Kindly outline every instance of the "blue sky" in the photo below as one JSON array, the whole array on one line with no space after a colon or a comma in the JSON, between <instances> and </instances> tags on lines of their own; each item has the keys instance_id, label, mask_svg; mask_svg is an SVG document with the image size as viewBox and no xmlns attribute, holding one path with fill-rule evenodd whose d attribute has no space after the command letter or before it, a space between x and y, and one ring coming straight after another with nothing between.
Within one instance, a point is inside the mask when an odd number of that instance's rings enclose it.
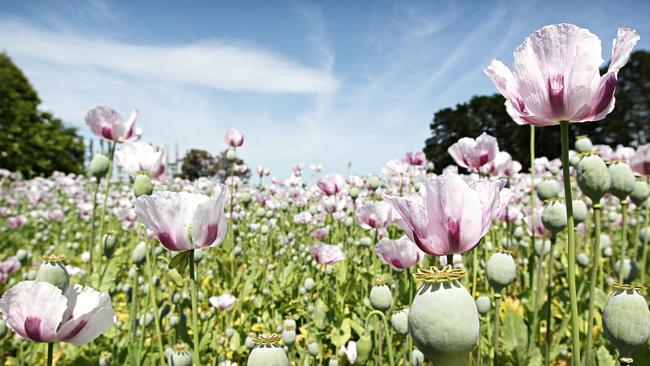
<instances>
[{"instance_id":1,"label":"blue sky","mask_svg":"<svg viewBox=\"0 0 650 366\"><path fill-rule=\"evenodd\" d=\"M636 49L650 49L650 1L630 1L334 1L314 2L284 1L47 1L0 1L0 45L25 72L43 99L43 106L89 135L83 121L84 111L96 105L110 105L126 115L132 107L139 107L144 140L160 146L206 149L214 153L224 149L223 132L229 128L237 128L247 136L239 155L253 168L260 164L271 168L275 175L286 176L294 163L322 163L326 172L345 172L350 161L354 173L377 172L388 159L401 158L406 151L420 150L429 134L429 123L436 110L469 100L471 96L496 92L482 70L493 57L512 64L512 51L528 34L549 23L569 22L588 28L603 40L603 59L609 59L612 41L619 26L636 28L642 36Z\"/></svg>"}]
</instances>

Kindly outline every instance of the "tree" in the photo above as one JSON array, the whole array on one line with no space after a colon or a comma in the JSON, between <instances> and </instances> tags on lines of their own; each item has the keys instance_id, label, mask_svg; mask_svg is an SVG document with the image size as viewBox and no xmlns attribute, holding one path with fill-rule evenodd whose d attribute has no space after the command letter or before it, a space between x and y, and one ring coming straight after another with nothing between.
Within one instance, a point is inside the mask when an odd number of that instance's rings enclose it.
<instances>
[{"instance_id":1,"label":"tree","mask_svg":"<svg viewBox=\"0 0 650 366\"><path fill-rule=\"evenodd\" d=\"M38 110L41 101L26 77L19 68L15 66L9 57L4 54L0 54L0 167L19 172L28 177L32 177L36 175L49 175L56 170L67 173L79 173L83 171L84 151L83 139L78 135L75 128L65 127L62 121L48 112L43 112Z\"/></svg>"},{"instance_id":2,"label":"tree","mask_svg":"<svg viewBox=\"0 0 650 366\"><path fill-rule=\"evenodd\" d=\"M234 175L244 180L248 180L250 177L250 169L246 169L245 171L234 169L236 165L241 166L245 165L244 161L239 158L235 158L234 162L228 161L227 156L228 150L223 150L219 155L216 160L215 165L220 182L224 182L229 176Z\"/></svg>"},{"instance_id":3,"label":"tree","mask_svg":"<svg viewBox=\"0 0 650 366\"><path fill-rule=\"evenodd\" d=\"M185 155L182 160L181 173L181 177L191 180L194 180L200 177L212 177L217 173L214 157L208 152L204 150L194 149L190 149Z\"/></svg>"},{"instance_id":4,"label":"tree","mask_svg":"<svg viewBox=\"0 0 650 366\"><path fill-rule=\"evenodd\" d=\"M519 126L512 121L506 112L504 104L505 100L500 94L488 96L475 96L468 102L459 104L454 108L445 108L436 112L430 126L433 135L426 140L424 151L428 159L435 163L438 172L448 165L455 163L446 150L461 137L476 137L484 132L496 137L499 143L500 149L508 152L525 167L529 166L529 126ZM628 63L620 72L616 92L616 108L606 119L598 122L574 123L570 129L573 136L587 134L595 144L638 146L649 142L650 136L650 71L650 52L638 51L632 54ZM559 126L536 128L536 156L545 156L550 159L559 157L561 151ZM605 72L606 67L600 71Z\"/></svg>"},{"instance_id":5,"label":"tree","mask_svg":"<svg viewBox=\"0 0 650 366\"><path fill-rule=\"evenodd\" d=\"M215 178L222 182L226 180L233 172L234 165L244 165L244 161L238 158L233 162L227 160L227 150L222 151L217 157L212 156L208 151L196 149L190 149L185 155L182 161L181 174L180 176L187 179L194 180L200 177ZM247 180L250 176L250 169L244 172L238 171L234 171L234 175Z\"/></svg>"}]
</instances>

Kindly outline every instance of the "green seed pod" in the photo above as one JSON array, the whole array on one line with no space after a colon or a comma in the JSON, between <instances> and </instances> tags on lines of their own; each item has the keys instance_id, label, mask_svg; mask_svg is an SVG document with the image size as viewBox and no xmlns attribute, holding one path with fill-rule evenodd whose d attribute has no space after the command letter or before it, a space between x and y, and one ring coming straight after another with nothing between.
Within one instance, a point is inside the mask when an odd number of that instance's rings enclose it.
<instances>
[{"instance_id":1,"label":"green seed pod","mask_svg":"<svg viewBox=\"0 0 650 366\"><path fill-rule=\"evenodd\" d=\"M413 301L409 315L409 332L417 348L435 365L462 365L468 354L476 345L479 337L479 316L475 302L465 287L457 279L441 282L426 282L419 288Z\"/></svg>"},{"instance_id":2,"label":"green seed pod","mask_svg":"<svg viewBox=\"0 0 650 366\"><path fill-rule=\"evenodd\" d=\"M115 251L116 247L116 236L111 233L106 233L102 238L102 251L104 256L108 258L112 257Z\"/></svg>"},{"instance_id":3,"label":"green seed pod","mask_svg":"<svg viewBox=\"0 0 650 366\"><path fill-rule=\"evenodd\" d=\"M630 283L637 278L638 274L638 268L636 263L633 259L625 258L623 266L624 270L623 277L625 283ZM617 278L619 278L620 270L620 262L618 259L614 264L614 271Z\"/></svg>"},{"instance_id":4,"label":"green seed pod","mask_svg":"<svg viewBox=\"0 0 650 366\"><path fill-rule=\"evenodd\" d=\"M4 320L0 319L0 339L4 338L7 333L8 327L7 329L6 323Z\"/></svg>"},{"instance_id":5,"label":"green seed pod","mask_svg":"<svg viewBox=\"0 0 650 366\"><path fill-rule=\"evenodd\" d=\"M174 347L171 353L170 352L167 359L168 361L168 366L192 366L192 357L191 353L187 344L179 344Z\"/></svg>"},{"instance_id":6,"label":"green seed pod","mask_svg":"<svg viewBox=\"0 0 650 366\"><path fill-rule=\"evenodd\" d=\"M387 311L391 308L392 304L392 294L389 287L385 284L378 284L373 286L371 290L369 295L371 306L376 310L383 311Z\"/></svg>"},{"instance_id":7,"label":"green seed pod","mask_svg":"<svg viewBox=\"0 0 650 366\"><path fill-rule=\"evenodd\" d=\"M132 253L132 262L137 265L143 264L146 259L146 255L147 245L145 242L141 242L137 244Z\"/></svg>"},{"instance_id":8,"label":"green seed pod","mask_svg":"<svg viewBox=\"0 0 650 366\"><path fill-rule=\"evenodd\" d=\"M304 288L308 291L311 291L315 286L315 281L310 277L309 277L304 280L304 285L303 283Z\"/></svg>"},{"instance_id":9,"label":"green seed pod","mask_svg":"<svg viewBox=\"0 0 650 366\"><path fill-rule=\"evenodd\" d=\"M616 289L609 297L603 309L603 326L607 339L619 350L621 358L631 358L634 350L646 343L650 335L650 312L646 300L636 290L626 288L624 289Z\"/></svg>"},{"instance_id":10,"label":"green seed pod","mask_svg":"<svg viewBox=\"0 0 650 366\"><path fill-rule=\"evenodd\" d=\"M604 233L601 233L600 238L600 243L601 247L611 247L611 241L610 236Z\"/></svg>"},{"instance_id":11,"label":"green seed pod","mask_svg":"<svg viewBox=\"0 0 650 366\"><path fill-rule=\"evenodd\" d=\"M284 344L290 347L295 343L296 339L296 333L294 329L284 329L282 333L282 337Z\"/></svg>"},{"instance_id":12,"label":"green seed pod","mask_svg":"<svg viewBox=\"0 0 650 366\"><path fill-rule=\"evenodd\" d=\"M559 202L552 202L546 206L543 210L542 215L542 222L545 228L555 235L566 227L567 223L566 207L563 203Z\"/></svg>"},{"instance_id":13,"label":"green seed pod","mask_svg":"<svg viewBox=\"0 0 650 366\"><path fill-rule=\"evenodd\" d=\"M315 342L312 342L308 344L308 351L310 354L311 355L315 357L320 354L320 348L319 344Z\"/></svg>"},{"instance_id":14,"label":"green seed pod","mask_svg":"<svg viewBox=\"0 0 650 366\"><path fill-rule=\"evenodd\" d=\"M391 324L396 333L400 335L404 336L408 334L408 309L406 308L395 313L390 317Z\"/></svg>"},{"instance_id":15,"label":"green seed pod","mask_svg":"<svg viewBox=\"0 0 650 366\"><path fill-rule=\"evenodd\" d=\"M611 181L609 172L605 163L598 155L591 155L581 159L577 169L577 183L582 192L594 202L599 202L600 200L610 188Z\"/></svg>"},{"instance_id":16,"label":"green seed pod","mask_svg":"<svg viewBox=\"0 0 650 366\"><path fill-rule=\"evenodd\" d=\"M204 256L204 251L201 249L195 249L194 252L193 259L195 263L199 263L203 260Z\"/></svg>"},{"instance_id":17,"label":"green seed pod","mask_svg":"<svg viewBox=\"0 0 650 366\"><path fill-rule=\"evenodd\" d=\"M371 355L373 346L371 337L365 334L361 336L357 344L357 363L360 365L365 365L369 359Z\"/></svg>"},{"instance_id":18,"label":"green seed pod","mask_svg":"<svg viewBox=\"0 0 650 366\"><path fill-rule=\"evenodd\" d=\"M429 174L434 172L435 166L433 162L428 162L426 168L427 173L429 173Z\"/></svg>"},{"instance_id":19,"label":"green seed pod","mask_svg":"<svg viewBox=\"0 0 650 366\"><path fill-rule=\"evenodd\" d=\"M234 149L228 149L226 155L227 160L230 162L236 161L237 157L236 153Z\"/></svg>"},{"instance_id":20,"label":"green seed pod","mask_svg":"<svg viewBox=\"0 0 650 366\"><path fill-rule=\"evenodd\" d=\"M611 247L612 246L606 246L608 247L603 247L602 252L602 256L606 258L610 257L613 255L613 251Z\"/></svg>"},{"instance_id":21,"label":"green seed pod","mask_svg":"<svg viewBox=\"0 0 650 366\"><path fill-rule=\"evenodd\" d=\"M640 207L644 204L646 200L650 195L650 189L645 181L636 180L634 189L630 195L630 197L634 204Z\"/></svg>"},{"instance_id":22,"label":"green seed pod","mask_svg":"<svg viewBox=\"0 0 650 366\"><path fill-rule=\"evenodd\" d=\"M650 227L644 227L639 230L639 234L638 235L639 239L642 243L646 243L650 242Z\"/></svg>"},{"instance_id":23,"label":"green seed pod","mask_svg":"<svg viewBox=\"0 0 650 366\"><path fill-rule=\"evenodd\" d=\"M31 257L32 256L30 251L23 249L18 249L16 253L16 258L23 264L25 264Z\"/></svg>"},{"instance_id":24,"label":"green seed pod","mask_svg":"<svg viewBox=\"0 0 650 366\"><path fill-rule=\"evenodd\" d=\"M542 239L540 240L536 240L535 243L534 250L536 255L540 256L540 257L550 253L551 246L550 241Z\"/></svg>"},{"instance_id":25,"label":"green seed pod","mask_svg":"<svg viewBox=\"0 0 650 366\"><path fill-rule=\"evenodd\" d=\"M36 281L47 282L57 287L64 293L69 285L70 277L63 263L64 257L62 256L43 256L44 261L39 268L35 279Z\"/></svg>"},{"instance_id":26,"label":"green seed pod","mask_svg":"<svg viewBox=\"0 0 650 366\"><path fill-rule=\"evenodd\" d=\"M148 175L142 174L136 175L133 185L133 191L136 198L145 195L151 195L153 191L153 185L151 179Z\"/></svg>"},{"instance_id":27,"label":"green seed pod","mask_svg":"<svg viewBox=\"0 0 650 366\"><path fill-rule=\"evenodd\" d=\"M516 265L514 259L510 254L497 252L490 256L487 263L486 268L488 279L490 284L497 292L509 285L514 279L516 275Z\"/></svg>"},{"instance_id":28,"label":"green seed pod","mask_svg":"<svg viewBox=\"0 0 650 366\"><path fill-rule=\"evenodd\" d=\"M369 185L371 189L376 190L380 185L380 181L379 177L375 176L371 176L369 179Z\"/></svg>"},{"instance_id":29,"label":"green seed pod","mask_svg":"<svg viewBox=\"0 0 650 366\"><path fill-rule=\"evenodd\" d=\"M112 356L110 353L106 352L102 352L100 355L99 362L99 366L111 366Z\"/></svg>"},{"instance_id":30,"label":"green seed pod","mask_svg":"<svg viewBox=\"0 0 650 366\"><path fill-rule=\"evenodd\" d=\"M107 175L111 164L110 160L103 154L96 154L92 159L89 165L88 170L91 175L98 179L99 179Z\"/></svg>"},{"instance_id":31,"label":"green seed pod","mask_svg":"<svg viewBox=\"0 0 650 366\"><path fill-rule=\"evenodd\" d=\"M574 145L575 150L579 153L585 153L593 150L593 146L592 142L587 136L583 135L579 136L577 136Z\"/></svg>"},{"instance_id":32,"label":"green seed pod","mask_svg":"<svg viewBox=\"0 0 650 366\"><path fill-rule=\"evenodd\" d=\"M588 213L588 209L587 205L584 201L580 200L573 200L573 210L574 220L576 224L582 223L586 220Z\"/></svg>"},{"instance_id":33,"label":"green seed pod","mask_svg":"<svg viewBox=\"0 0 650 366\"><path fill-rule=\"evenodd\" d=\"M423 366L424 364L424 355L422 352L417 349L413 349L411 353L411 365L414 366Z\"/></svg>"},{"instance_id":34,"label":"green seed pod","mask_svg":"<svg viewBox=\"0 0 650 366\"><path fill-rule=\"evenodd\" d=\"M587 267L589 264L589 257L586 253L582 252L581 252L577 254L576 259L577 263L582 267Z\"/></svg>"},{"instance_id":35,"label":"green seed pod","mask_svg":"<svg viewBox=\"0 0 650 366\"><path fill-rule=\"evenodd\" d=\"M491 302L489 297L485 295L480 295L476 300L477 309L480 314L483 315L488 313L491 307Z\"/></svg>"},{"instance_id":36,"label":"green seed pod","mask_svg":"<svg viewBox=\"0 0 650 366\"><path fill-rule=\"evenodd\" d=\"M558 197L558 196L561 191L561 187L558 181L554 179L545 179L540 182L536 187L538 197L543 201L554 198Z\"/></svg>"},{"instance_id":37,"label":"green seed pod","mask_svg":"<svg viewBox=\"0 0 650 366\"><path fill-rule=\"evenodd\" d=\"M525 232L523 227L519 226L518 226L514 229L513 236L516 239L520 239L524 237Z\"/></svg>"},{"instance_id":38,"label":"green seed pod","mask_svg":"<svg viewBox=\"0 0 650 366\"><path fill-rule=\"evenodd\" d=\"M617 162L609 165L609 173L611 182L609 192L621 200L623 200L632 193L635 187L636 180L633 172L628 164L623 162Z\"/></svg>"},{"instance_id":39,"label":"green seed pod","mask_svg":"<svg viewBox=\"0 0 650 366\"><path fill-rule=\"evenodd\" d=\"M348 192L350 197L353 199L357 199L360 193L360 192L359 188L355 187L351 187Z\"/></svg>"}]
</instances>

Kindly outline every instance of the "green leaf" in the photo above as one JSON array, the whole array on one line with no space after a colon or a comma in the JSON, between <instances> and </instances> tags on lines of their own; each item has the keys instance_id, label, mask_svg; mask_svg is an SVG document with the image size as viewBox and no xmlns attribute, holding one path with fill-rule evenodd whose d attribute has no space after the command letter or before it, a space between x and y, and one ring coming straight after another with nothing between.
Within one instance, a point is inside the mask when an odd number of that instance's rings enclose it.
<instances>
[{"instance_id":1,"label":"green leaf","mask_svg":"<svg viewBox=\"0 0 650 366\"><path fill-rule=\"evenodd\" d=\"M502 321L503 326L502 337L503 346L506 351L511 352L516 352L519 354L525 354L528 344L528 337L527 328L523 316L518 313L513 307L505 306L504 309L504 317Z\"/></svg>"},{"instance_id":2,"label":"green leaf","mask_svg":"<svg viewBox=\"0 0 650 366\"><path fill-rule=\"evenodd\" d=\"M596 357L598 366L614 366L616 363L614 359L607 349L603 346L600 346L596 352Z\"/></svg>"},{"instance_id":3,"label":"green leaf","mask_svg":"<svg viewBox=\"0 0 650 366\"><path fill-rule=\"evenodd\" d=\"M184 251L186 252L181 252L172 258L168 266L169 269L175 269L181 274L183 274L186 268L189 263L190 253L191 255L192 251Z\"/></svg>"},{"instance_id":4,"label":"green leaf","mask_svg":"<svg viewBox=\"0 0 650 366\"><path fill-rule=\"evenodd\" d=\"M313 315L313 319L314 323L318 329L324 329L326 324L327 307L324 302L320 299L319 298L316 302L314 311Z\"/></svg>"}]
</instances>

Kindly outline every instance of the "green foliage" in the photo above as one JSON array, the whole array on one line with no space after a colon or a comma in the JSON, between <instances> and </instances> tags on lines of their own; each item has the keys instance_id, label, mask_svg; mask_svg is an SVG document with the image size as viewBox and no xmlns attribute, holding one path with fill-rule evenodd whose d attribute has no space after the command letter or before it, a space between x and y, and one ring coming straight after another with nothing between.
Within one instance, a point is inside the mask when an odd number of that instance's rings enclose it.
<instances>
[{"instance_id":1,"label":"green foliage","mask_svg":"<svg viewBox=\"0 0 650 366\"><path fill-rule=\"evenodd\" d=\"M501 149L508 152L525 167L529 167L529 126L520 126L513 122L506 112L504 104L505 100L500 94L488 96L475 96L468 102L460 104L453 108L445 108L436 112L430 126L432 136L426 140L424 151L428 159L434 163L437 171L455 162L446 150L461 137L478 137L483 131L497 138ZM629 62L620 72L616 92L616 106L613 112L605 119L596 123L577 123L572 125L571 132L572 136L587 134L595 144L638 146L650 142L650 126L646 123L650 110L650 52L638 51L631 55ZM560 131L559 126L536 128L536 155L551 158L560 157Z\"/></svg>"},{"instance_id":2,"label":"green foliage","mask_svg":"<svg viewBox=\"0 0 650 366\"><path fill-rule=\"evenodd\" d=\"M62 121L48 112L38 111L40 100L36 92L20 69L16 67L8 56L0 53L0 167L21 173L28 177L39 175L49 176L52 172L57 171L69 173L79 173L83 171L84 147L82 138L78 136L75 128L65 127Z\"/></svg>"},{"instance_id":3,"label":"green foliage","mask_svg":"<svg viewBox=\"0 0 650 366\"><path fill-rule=\"evenodd\" d=\"M189 149L183 158L180 177L187 179L194 180L200 177L216 177L219 181L223 182L232 174L234 164L243 165L244 161L238 158L233 162L228 161L226 157L227 150L222 151L218 156L212 156L208 151L197 149ZM250 178L250 169L243 173L235 171L234 175L244 179Z\"/></svg>"}]
</instances>

